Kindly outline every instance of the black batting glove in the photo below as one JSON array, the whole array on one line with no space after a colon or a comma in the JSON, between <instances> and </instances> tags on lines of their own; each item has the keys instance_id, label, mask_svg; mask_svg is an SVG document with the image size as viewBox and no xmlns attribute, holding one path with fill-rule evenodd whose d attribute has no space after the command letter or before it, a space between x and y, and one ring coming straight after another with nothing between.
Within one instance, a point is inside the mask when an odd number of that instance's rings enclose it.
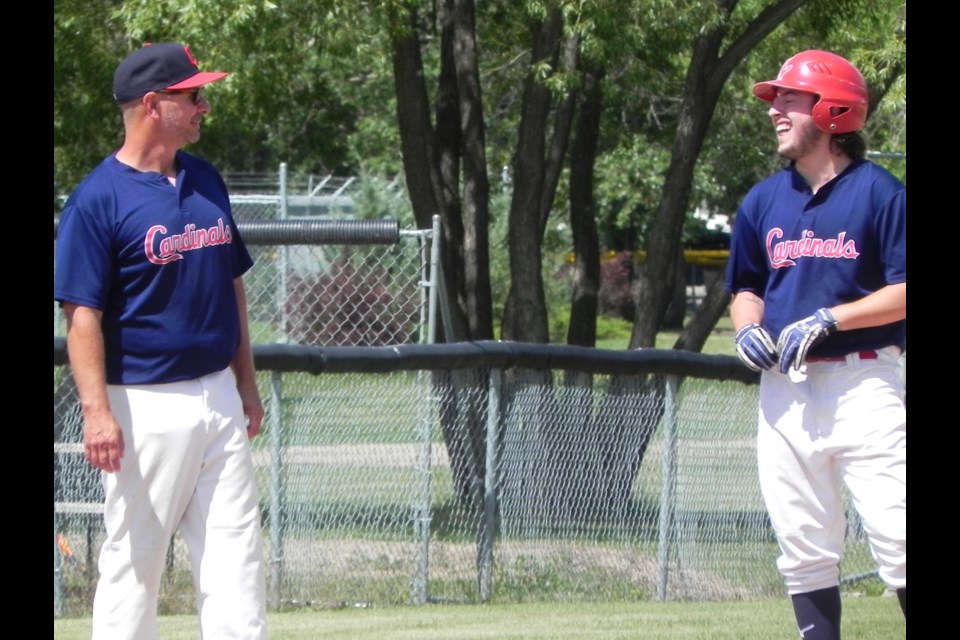
<instances>
[{"instance_id":1,"label":"black batting glove","mask_svg":"<svg viewBox=\"0 0 960 640\"><path fill-rule=\"evenodd\" d=\"M785 374L792 365L794 369L799 369L811 348L823 340L831 333L837 330L838 323L832 313L826 308L821 308L812 315L785 327L780 334L777 345L777 350L779 354L779 371Z\"/></svg>"},{"instance_id":2,"label":"black batting glove","mask_svg":"<svg viewBox=\"0 0 960 640\"><path fill-rule=\"evenodd\" d=\"M737 333L734 339L739 357L747 366L755 371L769 370L777 361L778 357L776 347L770 334L757 323L751 323L742 327Z\"/></svg>"}]
</instances>

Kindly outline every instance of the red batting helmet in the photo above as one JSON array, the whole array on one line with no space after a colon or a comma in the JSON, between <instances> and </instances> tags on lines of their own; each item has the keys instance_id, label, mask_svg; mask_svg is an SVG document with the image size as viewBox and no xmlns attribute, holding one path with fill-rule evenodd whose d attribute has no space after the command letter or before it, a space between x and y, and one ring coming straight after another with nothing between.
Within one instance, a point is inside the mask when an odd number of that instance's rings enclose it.
<instances>
[{"instance_id":1,"label":"red batting helmet","mask_svg":"<svg viewBox=\"0 0 960 640\"><path fill-rule=\"evenodd\" d=\"M868 91L866 83L860 72L846 59L830 52L818 50L809 50L794 55L783 64L776 79L755 84L752 92L764 101L772 102L780 87L817 94L819 99L812 108L812 116L817 127L828 133L844 133L858 131L864 127L868 108Z\"/></svg>"}]
</instances>

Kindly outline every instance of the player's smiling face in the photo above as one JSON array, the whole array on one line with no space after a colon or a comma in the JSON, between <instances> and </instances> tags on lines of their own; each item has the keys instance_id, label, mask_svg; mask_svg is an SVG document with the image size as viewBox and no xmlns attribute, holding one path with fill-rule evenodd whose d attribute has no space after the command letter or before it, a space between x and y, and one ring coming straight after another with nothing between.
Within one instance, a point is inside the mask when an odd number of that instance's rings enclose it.
<instances>
[{"instance_id":1,"label":"player's smiling face","mask_svg":"<svg viewBox=\"0 0 960 640\"><path fill-rule=\"evenodd\" d=\"M816 94L788 89L779 89L768 112L774 126L778 142L778 152L782 157L792 160L798 160L814 150L828 135L817 127L812 117L812 109L817 100Z\"/></svg>"}]
</instances>

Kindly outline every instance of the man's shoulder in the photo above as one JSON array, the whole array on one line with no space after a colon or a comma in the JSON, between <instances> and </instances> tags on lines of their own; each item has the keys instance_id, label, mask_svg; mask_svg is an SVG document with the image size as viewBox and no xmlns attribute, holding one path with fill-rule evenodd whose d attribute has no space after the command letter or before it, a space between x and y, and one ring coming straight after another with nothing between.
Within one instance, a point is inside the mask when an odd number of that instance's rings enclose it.
<instances>
[{"instance_id":1,"label":"man's shoulder","mask_svg":"<svg viewBox=\"0 0 960 640\"><path fill-rule=\"evenodd\" d=\"M113 193L113 179L118 169L119 165L114 156L110 155L104 159L80 181L70 194L65 204L68 208L84 202L98 202Z\"/></svg>"},{"instance_id":2,"label":"man's shoulder","mask_svg":"<svg viewBox=\"0 0 960 640\"><path fill-rule=\"evenodd\" d=\"M791 165L787 165L779 170L756 183L749 189L744 201L747 205L752 202L765 201L775 198L782 189L787 188L791 188L796 180L798 175Z\"/></svg>"},{"instance_id":3,"label":"man's shoulder","mask_svg":"<svg viewBox=\"0 0 960 640\"><path fill-rule=\"evenodd\" d=\"M867 159L862 159L852 167L854 173L858 173L866 179L879 185L889 189L900 190L905 190L906 186L903 182L884 166Z\"/></svg>"},{"instance_id":4,"label":"man's shoulder","mask_svg":"<svg viewBox=\"0 0 960 640\"><path fill-rule=\"evenodd\" d=\"M900 179L883 166L866 159L861 159L852 166L848 172L850 179L842 181L845 189L866 198L870 198L878 209L883 209L892 204L896 208L901 209L905 208L906 194L906 186Z\"/></svg>"}]
</instances>

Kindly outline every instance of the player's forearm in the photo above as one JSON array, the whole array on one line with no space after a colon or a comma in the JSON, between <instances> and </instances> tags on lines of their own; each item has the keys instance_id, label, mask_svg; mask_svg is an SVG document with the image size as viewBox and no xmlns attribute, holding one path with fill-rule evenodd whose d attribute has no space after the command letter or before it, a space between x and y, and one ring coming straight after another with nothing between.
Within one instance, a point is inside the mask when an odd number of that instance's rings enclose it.
<instances>
[{"instance_id":1,"label":"player's forearm","mask_svg":"<svg viewBox=\"0 0 960 640\"><path fill-rule=\"evenodd\" d=\"M906 319L906 283L893 285L889 285L859 300L830 308L839 325L841 331L879 326Z\"/></svg>"},{"instance_id":2,"label":"player's forearm","mask_svg":"<svg viewBox=\"0 0 960 640\"><path fill-rule=\"evenodd\" d=\"M234 282L239 317L240 331L240 342L231 364L239 386L242 390L251 386L256 390L255 379L255 371L252 350L245 288L241 278L236 278Z\"/></svg>"},{"instance_id":3,"label":"player's forearm","mask_svg":"<svg viewBox=\"0 0 960 640\"><path fill-rule=\"evenodd\" d=\"M239 345L231 364L237 383L237 387L244 405L246 414L252 418L254 413L262 411L260 397L256 381L256 376L250 332L247 302L244 285L241 278L237 278L234 282L239 318L241 337Z\"/></svg>"},{"instance_id":4,"label":"player's forearm","mask_svg":"<svg viewBox=\"0 0 960 640\"><path fill-rule=\"evenodd\" d=\"M105 352L101 323L102 312L91 308L65 303L64 310L67 322L67 349L70 367L77 389L82 411L86 418L95 419L111 412L106 389Z\"/></svg>"},{"instance_id":5,"label":"player's forearm","mask_svg":"<svg viewBox=\"0 0 960 640\"><path fill-rule=\"evenodd\" d=\"M764 309L764 303L762 299L754 293L747 291L742 291L735 294L734 295L730 305L730 315L734 330L736 331L746 325L753 323L762 324Z\"/></svg>"},{"instance_id":6,"label":"player's forearm","mask_svg":"<svg viewBox=\"0 0 960 640\"><path fill-rule=\"evenodd\" d=\"M241 396L256 395L259 399L259 393L256 384L256 377L252 354L252 348L249 343L239 345L231 364Z\"/></svg>"},{"instance_id":7,"label":"player's forearm","mask_svg":"<svg viewBox=\"0 0 960 640\"><path fill-rule=\"evenodd\" d=\"M253 358L246 297L244 284L241 278L236 278L234 284L239 316L241 335L240 343L231 365L237 381L237 388L243 407L244 413L248 420L247 433L251 439L259 433L265 413L256 383L256 375Z\"/></svg>"},{"instance_id":8,"label":"player's forearm","mask_svg":"<svg viewBox=\"0 0 960 640\"><path fill-rule=\"evenodd\" d=\"M101 324L102 313L98 310L81 306L65 304L64 309L67 319L67 346L70 368L76 385L84 420L83 428L85 457L91 465L108 473L119 471L124 453L124 441L120 427L112 413L107 392L105 350Z\"/></svg>"}]
</instances>

